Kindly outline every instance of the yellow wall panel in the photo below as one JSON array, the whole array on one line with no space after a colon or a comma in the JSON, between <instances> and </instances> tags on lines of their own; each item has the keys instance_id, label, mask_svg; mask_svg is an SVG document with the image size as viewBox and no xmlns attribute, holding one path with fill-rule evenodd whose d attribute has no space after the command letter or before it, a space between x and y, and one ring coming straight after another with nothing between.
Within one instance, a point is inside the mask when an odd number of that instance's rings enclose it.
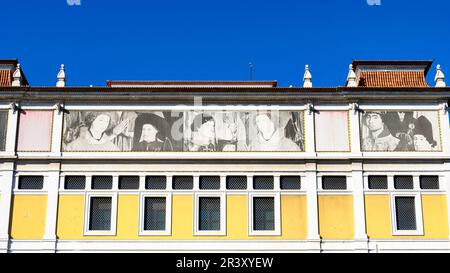
<instances>
[{"instance_id":1,"label":"yellow wall panel","mask_svg":"<svg viewBox=\"0 0 450 273\"><path fill-rule=\"evenodd\" d=\"M83 239L83 234L84 212L85 200L84 195L60 195L59 198L58 210L57 229L57 237L60 239Z\"/></svg>"},{"instance_id":2,"label":"yellow wall panel","mask_svg":"<svg viewBox=\"0 0 450 273\"><path fill-rule=\"evenodd\" d=\"M247 195L227 195L227 234L229 239L244 239L248 238L248 199Z\"/></svg>"},{"instance_id":3,"label":"yellow wall panel","mask_svg":"<svg viewBox=\"0 0 450 273\"><path fill-rule=\"evenodd\" d=\"M354 220L353 201L353 197L349 195L322 195L318 197L319 215L319 228L320 236L324 239L354 239Z\"/></svg>"},{"instance_id":4,"label":"yellow wall panel","mask_svg":"<svg viewBox=\"0 0 450 273\"><path fill-rule=\"evenodd\" d=\"M282 239L307 239L307 207L306 196L296 196L286 195L281 197L281 215L282 223L281 221Z\"/></svg>"},{"instance_id":5,"label":"yellow wall panel","mask_svg":"<svg viewBox=\"0 0 450 273\"><path fill-rule=\"evenodd\" d=\"M389 195L365 195L365 202L366 224L367 234L370 239L391 238L392 231L391 227L390 208L390 199Z\"/></svg>"},{"instance_id":6,"label":"yellow wall panel","mask_svg":"<svg viewBox=\"0 0 450 273\"><path fill-rule=\"evenodd\" d=\"M11 238L16 239L42 239L45 231L46 210L47 204L47 195L14 195L12 199L12 215L10 226L11 224Z\"/></svg>"},{"instance_id":7,"label":"yellow wall panel","mask_svg":"<svg viewBox=\"0 0 450 273\"><path fill-rule=\"evenodd\" d=\"M449 232L448 227L448 223L447 204L445 195L422 195L422 200L424 228L424 237L428 239L432 239L443 238L447 239Z\"/></svg>"}]
</instances>

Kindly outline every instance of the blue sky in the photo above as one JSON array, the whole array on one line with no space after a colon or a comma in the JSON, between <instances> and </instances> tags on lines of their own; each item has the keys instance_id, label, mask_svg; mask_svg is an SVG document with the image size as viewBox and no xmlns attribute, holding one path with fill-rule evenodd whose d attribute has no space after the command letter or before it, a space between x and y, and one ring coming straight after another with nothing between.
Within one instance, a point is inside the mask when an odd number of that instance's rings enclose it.
<instances>
[{"instance_id":1,"label":"blue sky","mask_svg":"<svg viewBox=\"0 0 450 273\"><path fill-rule=\"evenodd\" d=\"M32 86L54 86L60 63L66 64L69 86L104 86L107 80L249 80L248 63L254 62L254 80L278 80L280 86L301 85L305 63L309 64L313 75L314 86L343 86L352 59L436 59L428 79L432 82L437 62L450 76L450 15L450 0L381 0L381 6L369 6L366 0L207 0L167 0L163 1L139 0L81 0L81 6L69 6L65 0L31 1L30 0L2 1L1 10L4 33L0 45L0 58L18 58Z\"/></svg>"}]
</instances>

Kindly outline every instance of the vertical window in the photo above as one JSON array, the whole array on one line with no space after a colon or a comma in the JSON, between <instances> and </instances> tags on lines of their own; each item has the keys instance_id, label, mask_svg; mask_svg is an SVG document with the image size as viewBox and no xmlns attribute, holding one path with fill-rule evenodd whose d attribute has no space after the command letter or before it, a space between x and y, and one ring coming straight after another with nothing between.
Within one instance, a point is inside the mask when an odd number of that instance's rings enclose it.
<instances>
[{"instance_id":1,"label":"vertical window","mask_svg":"<svg viewBox=\"0 0 450 273\"><path fill-rule=\"evenodd\" d=\"M44 177L42 176L19 176L19 178L18 189L23 190L41 190L43 189L44 181Z\"/></svg>"},{"instance_id":2,"label":"vertical window","mask_svg":"<svg viewBox=\"0 0 450 273\"><path fill-rule=\"evenodd\" d=\"M220 197L199 197L199 231L219 231L221 228L220 224L221 222L220 199Z\"/></svg>"},{"instance_id":3,"label":"vertical window","mask_svg":"<svg viewBox=\"0 0 450 273\"><path fill-rule=\"evenodd\" d=\"M144 231L164 231L166 228L166 197L145 197L144 216Z\"/></svg>"},{"instance_id":4,"label":"vertical window","mask_svg":"<svg viewBox=\"0 0 450 273\"><path fill-rule=\"evenodd\" d=\"M64 189L69 190L83 190L85 189L85 185L86 177L84 176L65 176L65 180Z\"/></svg>"},{"instance_id":5,"label":"vertical window","mask_svg":"<svg viewBox=\"0 0 450 273\"><path fill-rule=\"evenodd\" d=\"M322 189L325 190L345 190L347 189L346 176L323 176L322 179Z\"/></svg>"},{"instance_id":6,"label":"vertical window","mask_svg":"<svg viewBox=\"0 0 450 273\"><path fill-rule=\"evenodd\" d=\"M92 182L91 187L92 189L101 190L112 189L113 180L112 176L92 176Z\"/></svg>"},{"instance_id":7,"label":"vertical window","mask_svg":"<svg viewBox=\"0 0 450 273\"><path fill-rule=\"evenodd\" d=\"M274 197L253 197L253 230L258 231L271 231L275 230L275 218L274 201Z\"/></svg>"},{"instance_id":8,"label":"vertical window","mask_svg":"<svg viewBox=\"0 0 450 273\"><path fill-rule=\"evenodd\" d=\"M112 197L91 197L90 201L89 220L89 231L107 231L111 230L111 224L112 202Z\"/></svg>"},{"instance_id":9,"label":"vertical window","mask_svg":"<svg viewBox=\"0 0 450 273\"><path fill-rule=\"evenodd\" d=\"M392 198L393 214L393 235L423 235L423 228L420 195L409 195L394 194Z\"/></svg>"}]
</instances>

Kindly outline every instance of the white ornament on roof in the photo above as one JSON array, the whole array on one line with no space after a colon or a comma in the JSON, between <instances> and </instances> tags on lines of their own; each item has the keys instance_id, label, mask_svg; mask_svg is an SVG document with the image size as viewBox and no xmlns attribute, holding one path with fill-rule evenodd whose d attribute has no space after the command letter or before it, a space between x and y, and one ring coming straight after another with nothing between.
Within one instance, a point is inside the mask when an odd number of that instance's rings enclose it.
<instances>
[{"instance_id":1,"label":"white ornament on roof","mask_svg":"<svg viewBox=\"0 0 450 273\"><path fill-rule=\"evenodd\" d=\"M61 67L59 72L57 76L57 81L56 86L59 87L65 87L66 83L66 77L64 64L61 64Z\"/></svg>"},{"instance_id":2,"label":"white ornament on roof","mask_svg":"<svg viewBox=\"0 0 450 273\"><path fill-rule=\"evenodd\" d=\"M437 72L436 70L435 83L435 87L446 87L445 78L445 76L441 69L440 65L438 64L436 68Z\"/></svg>"},{"instance_id":3,"label":"white ornament on roof","mask_svg":"<svg viewBox=\"0 0 450 273\"><path fill-rule=\"evenodd\" d=\"M22 75L20 65L20 63L18 63L16 69L13 74L13 77L12 86L16 87L20 87L22 82Z\"/></svg>"},{"instance_id":4,"label":"white ornament on roof","mask_svg":"<svg viewBox=\"0 0 450 273\"><path fill-rule=\"evenodd\" d=\"M355 73L353 69L353 65L351 64L350 63L349 70L349 71L347 79L347 87L357 87L357 85L356 78L357 78Z\"/></svg>"},{"instance_id":5,"label":"white ornament on roof","mask_svg":"<svg viewBox=\"0 0 450 273\"><path fill-rule=\"evenodd\" d=\"M311 88L312 86L312 76L309 69L309 64L305 65L305 70L303 80L303 87L307 88Z\"/></svg>"}]
</instances>

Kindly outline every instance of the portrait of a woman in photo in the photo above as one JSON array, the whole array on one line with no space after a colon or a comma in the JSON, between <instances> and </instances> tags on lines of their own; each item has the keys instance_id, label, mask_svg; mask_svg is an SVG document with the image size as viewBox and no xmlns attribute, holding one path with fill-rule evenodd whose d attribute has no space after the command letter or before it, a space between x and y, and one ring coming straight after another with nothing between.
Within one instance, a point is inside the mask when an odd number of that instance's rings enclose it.
<instances>
[{"instance_id":1,"label":"portrait of a woman in photo","mask_svg":"<svg viewBox=\"0 0 450 273\"><path fill-rule=\"evenodd\" d=\"M135 121L135 128L133 146L133 151L144 151L153 152L168 151L172 151L173 149L171 142L167 135L168 128L167 123L163 118L155 114L147 113L138 115Z\"/></svg>"}]
</instances>

